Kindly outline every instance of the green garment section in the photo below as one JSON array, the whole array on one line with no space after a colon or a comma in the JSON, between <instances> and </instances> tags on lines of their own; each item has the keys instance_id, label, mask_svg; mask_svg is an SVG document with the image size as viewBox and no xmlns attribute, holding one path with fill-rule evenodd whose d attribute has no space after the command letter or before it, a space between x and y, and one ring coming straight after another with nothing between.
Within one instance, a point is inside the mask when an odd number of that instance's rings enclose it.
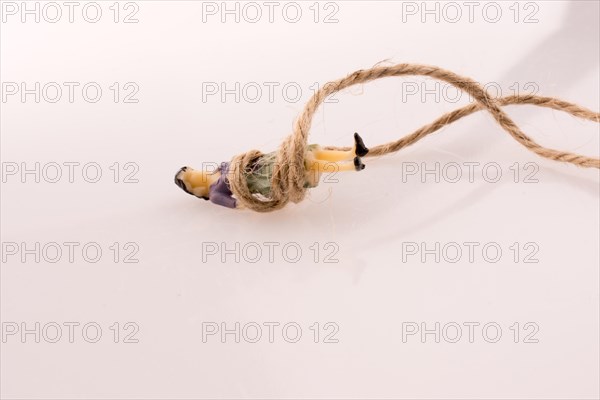
<instances>
[{"instance_id":1,"label":"green garment section","mask_svg":"<svg viewBox=\"0 0 600 400\"><path fill-rule=\"evenodd\" d=\"M254 164L251 172L246 175L249 190L252 193L260 194L268 198L271 192L271 181L273 170L273 166L276 160L276 151L262 155ZM317 148L319 145L314 144L307 147L307 151L311 151ZM310 185L308 182L305 182L304 188L316 187Z\"/></svg>"}]
</instances>

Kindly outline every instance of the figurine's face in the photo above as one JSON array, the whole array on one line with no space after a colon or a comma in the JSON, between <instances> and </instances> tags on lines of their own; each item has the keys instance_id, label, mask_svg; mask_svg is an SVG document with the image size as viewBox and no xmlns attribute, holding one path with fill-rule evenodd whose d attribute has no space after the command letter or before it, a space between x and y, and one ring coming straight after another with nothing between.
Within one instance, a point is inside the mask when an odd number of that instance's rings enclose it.
<instances>
[{"instance_id":1,"label":"figurine's face","mask_svg":"<svg viewBox=\"0 0 600 400\"><path fill-rule=\"evenodd\" d=\"M209 196L209 180L207 175L203 172L194 170L188 167L182 167L175 176L175 182L181 189L190 194L203 199L208 200Z\"/></svg>"}]
</instances>

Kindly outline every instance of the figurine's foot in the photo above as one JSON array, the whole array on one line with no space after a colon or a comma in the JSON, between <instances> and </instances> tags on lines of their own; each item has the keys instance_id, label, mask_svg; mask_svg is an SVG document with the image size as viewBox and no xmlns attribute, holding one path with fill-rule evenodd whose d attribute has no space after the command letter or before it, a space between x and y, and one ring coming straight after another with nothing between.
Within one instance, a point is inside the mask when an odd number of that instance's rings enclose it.
<instances>
[{"instance_id":1,"label":"figurine's foot","mask_svg":"<svg viewBox=\"0 0 600 400\"><path fill-rule=\"evenodd\" d=\"M364 169L365 169L365 164L363 164L360 158L358 156L354 158L354 164L356 171L360 171Z\"/></svg>"},{"instance_id":2,"label":"figurine's foot","mask_svg":"<svg viewBox=\"0 0 600 400\"><path fill-rule=\"evenodd\" d=\"M354 133L355 147L355 154L356 156L361 157L365 156L369 151L369 150L365 145L362 139L358 133Z\"/></svg>"}]
</instances>

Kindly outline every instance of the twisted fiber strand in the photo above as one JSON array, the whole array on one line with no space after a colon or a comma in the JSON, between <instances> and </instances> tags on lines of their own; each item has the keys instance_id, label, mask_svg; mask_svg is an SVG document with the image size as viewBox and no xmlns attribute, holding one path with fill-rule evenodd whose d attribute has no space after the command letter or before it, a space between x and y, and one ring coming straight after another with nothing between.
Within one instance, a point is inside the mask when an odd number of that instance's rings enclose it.
<instances>
[{"instance_id":1,"label":"twisted fiber strand","mask_svg":"<svg viewBox=\"0 0 600 400\"><path fill-rule=\"evenodd\" d=\"M480 110L487 110L501 127L526 148L542 157L583 167L600 168L600 159L543 147L524 134L520 129L500 107L513 104L530 104L566 112L574 116L600 123L600 114L560 99L530 95L524 96L512 96L496 99L490 96L484 88L474 80L437 67L413 64L398 64L393 66L375 68L357 71L339 80L328 83L313 95L295 122L293 132L283 141L278 150L276 161L273 166L272 187L270 198L258 198L249 191L246 180L246 175L251 172L254 163L262 154L259 150L253 150L233 157L228 177L232 191L242 206L260 212L268 212L277 210L285 206L289 201L298 202L304 199L306 193L305 182L305 158L308 136L313 117L321 103L329 96L348 87L386 77L412 75L431 77L448 83L467 93L476 101L472 104L446 114L431 123L396 141L371 148L367 156L380 156L394 152L414 143L426 136L457 120ZM331 146L327 149L349 150L349 147L335 147Z\"/></svg>"},{"instance_id":2,"label":"twisted fiber strand","mask_svg":"<svg viewBox=\"0 0 600 400\"><path fill-rule=\"evenodd\" d=\"M381 156L386 154L395 152L415 143L426 136L437 131L443 127L452 123L477 111L482 110L482 106L478 103L472 103L460 109L455 110L440 117L433 122L418 129L414 132L396 141L376 146L369 149L369 153L365 157ZM496 99L500 106L530 104L565 112L577 117L593 121L600 122L600 114L589 110L578 105L554 98L531 95L524 96L509 96ZM599 160L592 158L582 156L584 161L580 165L586 167L599 167ZM326 146L325 149L330 150L341 150L346 151L351 149L351 147Z\"/></svg>"}]
</instances>

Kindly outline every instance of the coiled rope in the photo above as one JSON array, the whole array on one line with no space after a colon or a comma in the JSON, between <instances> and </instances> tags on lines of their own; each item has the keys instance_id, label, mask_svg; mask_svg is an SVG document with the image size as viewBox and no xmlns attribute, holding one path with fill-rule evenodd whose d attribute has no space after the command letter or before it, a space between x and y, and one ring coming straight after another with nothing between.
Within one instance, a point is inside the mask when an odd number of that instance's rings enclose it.
<instances>
[{"instance_id":1,"label":"coiled rope","mask_svg":"<svg viewBox=\"0 0 600 400\"><path fill-rule=\"evenodd\" d=\"M446 114L433 122L398 140L370 148L367 157L380 156L395 152L418 141L437 130L479 110L487 110L501 127L526 148L544 158L588 168L600 168L600 159L543 147L526 135L501 108L508 105L529 104L565 112L579 118L600 122L600 114L557 98L528 95L492 98L478 82L438 67L414 64L398 64L393 66L375 67L370 69L357 71L341 79L326 84L312 96L295 122L292 134L285 138L276 153L276 159L272 169L271 192L269 198L257 196L248 189L246 177L251 172L252 164L264 154L257 150L252 150L232 158L228 175L231 190L243 207L259 212L268 212L280 209L290 202L298 203L304 199L306 194L305 181L305 157L308 137L314 115L318 108L327 97L348 87L386 77L403 76L424 76L447 82L470 95L476 101L466 106ZM325 149L346 150L350 148L329 146Z\"/></svg>"}]
</instances>

